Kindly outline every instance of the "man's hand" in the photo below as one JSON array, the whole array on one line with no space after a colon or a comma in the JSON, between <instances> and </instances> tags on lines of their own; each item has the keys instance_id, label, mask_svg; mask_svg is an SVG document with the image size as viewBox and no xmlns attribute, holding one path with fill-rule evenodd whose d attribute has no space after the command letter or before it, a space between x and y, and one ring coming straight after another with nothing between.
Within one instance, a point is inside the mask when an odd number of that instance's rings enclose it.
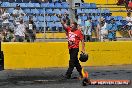
<instances>
[{"instance_id":1,"label":"man's hand","mask_svg":"<svg viewBox=\"0 0 132 88\"><path fill-rule=\"evenodd\" d=\"M65 21L63 20L61 20L62 25L64 29L65 31L67 27L67 26Z\"/></svg>"},{"instance_id":2,"label":"man's hand","mask_svg":"<svg viewBox=\"0 0 132 88\"><path fill-rule=\"evenodd\" d=\"M66 23L61 19L61 23L64 24Z\"/></svg>"}]
</instances>

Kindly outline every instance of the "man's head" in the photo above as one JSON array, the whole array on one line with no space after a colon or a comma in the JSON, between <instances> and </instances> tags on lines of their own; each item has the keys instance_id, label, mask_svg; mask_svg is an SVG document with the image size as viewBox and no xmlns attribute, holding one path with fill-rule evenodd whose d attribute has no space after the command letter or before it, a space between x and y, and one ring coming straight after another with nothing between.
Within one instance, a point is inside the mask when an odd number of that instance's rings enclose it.
<instances>
[{"instance_id":1,"label":"man's head","mask_svg":"<svg viewBox=\"0 0 132 88\"><path fill-rule=\"evenodd\" d=\"M20 5L18 3L16 6L17 11L18 10L20 10Z\"/></svg>"},{"instance_id":2,"label":"man's head","mask_svg":"<svg viewBox=\"0 0 132 88\"><path fill-rule=\"evenodd\" d=\"M71 27L72 30L76 30L78 25L76 22L73 22L70 27Z\"/></svg>"}]
</instances>

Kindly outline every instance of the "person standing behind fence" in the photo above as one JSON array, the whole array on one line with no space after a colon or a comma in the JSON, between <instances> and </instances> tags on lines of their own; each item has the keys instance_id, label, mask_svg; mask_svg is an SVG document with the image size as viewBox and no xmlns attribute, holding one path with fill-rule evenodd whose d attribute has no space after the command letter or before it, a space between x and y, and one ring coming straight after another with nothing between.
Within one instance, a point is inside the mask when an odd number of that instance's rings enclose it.
<instances>
[{"instance_id":1,"label":"person standing behind fence","mask_svg":"<svg viewBox=\"0 0 132 88\"><path fill-rule=\"evenodd\" d=\"M129 37L132 38L132 20L131 13L129 11L127 14L126 21L128 22L127 25Z\"/></svg>"},{"instance_id":2,"label":"person standing behind fence","mask_svg":"<svg viewBox=\"0 0 132 88\"><path fill-rule=\"evenodd\" d=\"M85 22L85 26L83 32L84 30L84 38L85 42L90 41L92 41L92 25L91 20L92 22L91 18L88 18Z\"/></svg>"},{"instance_id":3,"label":"person standing behind fence","mask_svg":"<svg viewBox=\"0 0 132 88\"><path fill-rule=\"evenodd\" d=\"M100 22L98 26L99 30L100 41L105 41L106 37L107 39L108 34L108 30L106 29L107 23L105 22L105 18L101 17L99 21Z\"/></svg>"},{"instance_id":4,"label":"person standing behind fence","mask_svg":"<svg viewBox=\"0 0 132 88\"><path fill-rule=\"evenodd\" d=\"M26 32L27 42L34 42L36 38L36 26L34 22L33 21L33 17L31 15L29 18L28 27L26 28Z\"/></svg>"},{"instance_id":5,"label":"person standing behind fence","mask_svg":"<svg viewBox=\"0 0 132 88\"><path fill-rule=\"evenodd\" d=\"M3 9L3 13L1 17L2 17L3 20L2 25L3 29L6 29L4 30L9 31L9 22L10 14L6 12L8 11L5 9Z\"/></svg>"},{"instance_id":6,"label":"person standing behind fence","mask_svg":"<svg viewBox=\"0 0 132 88\"><path fill-rule=\"evenodd\" d=\"M115 21L113 17L110 21L111 21L110 24L109 23L106 27L108 31L108 37L109 41L116 41L116 36L117 24L116 25Z\"/></svg>"},{"instance_id":7,"label":"person standing behind fence","mask_svg":"<svg viewBox=\"0 0 132 88\"><path fill-rule=\"evenodd\" d=\"M14 22L15 27L17 28L18 24L20 24L19 21L20 18L24 19L23 18L23 17L25 14L22 9L21 10L19 3L18 5L17 3L16 8L17 9L13 10Z\"/></svg>"},{"instance_id":8,"label":"person standing behind fence","mask_svg":"<svg viewBox=\"0 0 132 88\"><path fill-rule=\"evenodd\" d=\"M25 23L24 25L23 19L18 19L20 20L20 24L18 24L18 26L14 31L15 38L15 42L23 42L25 38L26 28Z\"/></svg>"}]
</instances>

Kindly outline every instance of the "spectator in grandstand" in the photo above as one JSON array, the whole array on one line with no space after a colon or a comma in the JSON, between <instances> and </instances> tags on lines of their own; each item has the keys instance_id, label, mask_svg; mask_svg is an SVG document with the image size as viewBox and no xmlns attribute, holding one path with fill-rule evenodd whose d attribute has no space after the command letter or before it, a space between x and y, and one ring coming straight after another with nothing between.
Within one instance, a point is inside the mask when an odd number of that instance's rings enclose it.
<instances>
[{"instance_id":1,"label":"spectator in grandstand","mask_svg":"<svg viewBox=\"0 0 132 88\"><path fill-rule=\"evenodd\" d=\"M75 15L75 18L73 19L76 23L77 21L78 26L81 26L81 21L82 21L80 17L79 19L79 15Z\"/></svg>"},{"instance_id":2,"label":"spectator in grandstand","mask_svg":"<svg viewBox=\"0 0 132 88\"><path fill-rule=\"evenodd\" d=\"M19 23L18 26L14 31L15 38L15 42L23 42L25 38L26 31L26 27L24 23L22 18L19 19L20 23L19 21L20 25Z\"/></svg>"},{"instance_id":3,"label":"spectator in grandstand","mask_svg":"<svg viewBox=\"0 0 132 88\"><path fill-rule=\"evenodd\" d=\"M107 39L108 34L108 30L106 29L107 23L105 22L105 18L101 17L100 22L99 29L100 33L99 31L100 41L105 41L106 37Z\"/></svg>"},{"instance_id":4,"label":"spectator in grandstand","mask_svg":"<svg viewBox=\"0 0 132 88\"><path fill-rule=\"evenodd\" d=\"M21 9L19 4L16 5L16 9L14 9L13 13L15 23L14 21L15 26L16 26L21 23L18 22L20 22L19 19L22 18L23 20L23 17L25 14L22 9Z\"/></svg>"},{"instance_id":5,"label":"spectator in grandstand","mask_svg":"<svg viewBox=\"0 0 132 88\"><path fill-rule=\"evenodd\" d=\"M92 41L92 22L91 18L88 18L85 22L85 26L83 32L84 30L84 38L85 42L90 41Z\"/></svg>"},{"instance_id":6,"label":"spectator in grandstand","mask_svg":"<svg viewBox=\"0 0 132 88\"><path fill-rule=\"evenodd\" d=\"M3 23L2 21L3 30L6 29L4 30L9 30L9 22L10 14L6 12L8 11L5 9L3 9L3 13L1 17L2 17Z\"/></svg>"},{"instance_id":7,"label":"spectator in grandstand","mask_svg":"<svg viewBox=\"0 0 132 88\"><path fill-rule=\"evenodd\" d=\"M83 77L81 72L82 70L82 68L79 62L78 57L79 47L79 43L81 40L82 44L82 52L85 52L83 35L81 31L77 29L78 24L75 22L72 23L71 26L67 26L65 21L62 21L62 23L63 27L66 32L66 34L68 38L68 43L70 58L69 63L69 67L65 75L65 78L70 79L71 77L72 72L75 66L76 68L79 73L81 77Z\"/></svg>"},{"instance_id":8,"label":"spectator in grandstand","mask_svg":"<svg viewBox=\"0 0 132 88\"><path fill-rule=\"evenodd\" d=\"M126 21L128 22L127 25L129 37L132 38L132 19L131 12L128 12L127 14Z\"/></svg>"},{"instance_id":9,"label":"spectator in grandstand","mask_svg":"<svg viewBox=\"0 0 132 88\"><path fill-rule=\"evenodd\" d=\"M116 19L112 18L110 24L109 23L106 27L108 31L108 37L109 41L116 41L116 36L117 24L116 25L115 20Z\"/></svg>"},{"instance_id":10,"label":"spectator in grandstand","mask_svg":"<svg viewBox=\"0 0 132 88\"><path fill-rule=\"evenodd\" d=\"M2 41L5 42L14 42L15 38L13 31L9 30L10 31L3 31L2 34L3 38L2 36Z\"/></svg>"},{"instance_id":11,"label":"spectator in grandstand","mask_svg":"<svg viewBox=\"0 0 132 88\"><path fill-rule=\"evenodd\" d=\"M28 24L26 30L26 36L27 42L34 42L36 38L36 26L34 22L33 21L33 17L31 16L30 15L28 23L26 24Z\"/></svg>"},{"instance_id":12,"label":"spectator in grandstand","mask_svg":"<svg viewBox=\"0 0 132 88\"><path fill-rule=\"evenodd\" d=\"M92 20L92 28L95 35L96 41L99 41L99 21L97 19L93 19L95 20Z\"/></svg>"}]
</instances>

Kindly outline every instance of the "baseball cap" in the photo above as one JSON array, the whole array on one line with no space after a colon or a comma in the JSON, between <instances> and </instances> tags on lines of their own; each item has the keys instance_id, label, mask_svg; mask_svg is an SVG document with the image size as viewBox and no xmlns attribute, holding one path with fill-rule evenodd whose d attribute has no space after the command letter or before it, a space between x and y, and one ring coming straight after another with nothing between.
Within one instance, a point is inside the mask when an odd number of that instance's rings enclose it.
<instances>
[{"instance_id":1,"label":"baseball cap","mask_svg":"<svg viewBox=\"0 0 132 88\"><path fill-rule=\"evenodd\" d=\"M16 4L16 7L20 7L20 5L18 4Z\"/></svg>"}]
</instances>

